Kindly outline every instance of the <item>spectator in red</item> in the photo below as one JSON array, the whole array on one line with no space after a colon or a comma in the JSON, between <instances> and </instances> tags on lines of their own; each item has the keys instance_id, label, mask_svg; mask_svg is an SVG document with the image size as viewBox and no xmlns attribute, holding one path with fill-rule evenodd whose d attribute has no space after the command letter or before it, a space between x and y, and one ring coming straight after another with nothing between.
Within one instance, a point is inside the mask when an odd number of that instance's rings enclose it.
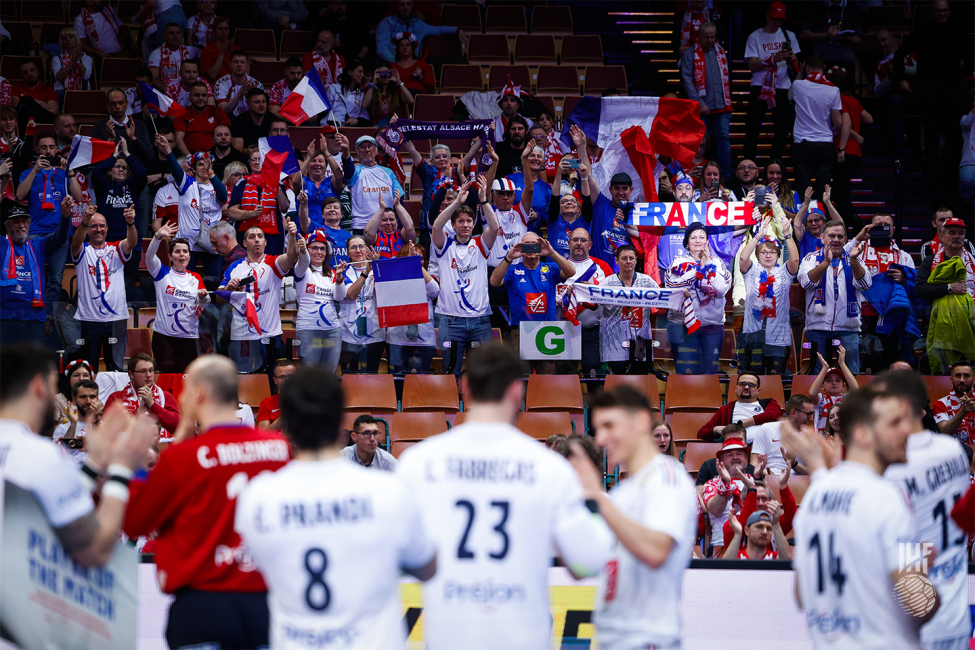
<instances>
[{"instance_id":1,"label":"spectator in red","mask_svg":"<svg viewBox=\"0 0 975 650\"><path fill-rule=\"evenodd\" d=\"M20 133L26 133L27 120L32 117L37 123L51 124L58 111L58 98L55 90L40 81L40 73L35 62L31 59L24 58L20 66L20 72L24 84L13 87L11 98L11 105L18 110Z\"/></svg>"},{"instance_id":2,"label":"spectator in red","mask_svg":"<svg viewBox=\"0 0 975 650\"><path fill-rule=\"evenodd\" d=\"M278 114L281 106L289 96L294 89L299 84L305 73L300 58L292 56L284 63L284 78L273 84L269 91L268 97L269 109L274 115Z\"/></svg>"},{"instance_id":3,"label":"spectator in red","mask_svg":"<svg viewBox=\"0 0 975 650\"><path fill-rule=\"evenodd\" d=\"M684 52L688 49L697 41L699 29L703 23L709 22L713 19L717 20L720 14L705 0L690 0L683 14L681 22L681 37L678 49L678 56L683 56Z\"/></svg>"},{"instance_id":4,"label":"spectator in red","mask_svg":"<svg viewBox=\"0 0 975 650\"><path fill-rule=\"evenodd\" d=\"M783 416L782 408L774 398L759 399L761 388L761 378L753 374L744 373L738 375L735 388L736 399L721 407L698 432L697 437L702 440L719 441L724 427L732 423L741 424L745 429L777 420Z\"/></svg>"},{"instance_id":5,"label":"spectator in red","mask_svg":"<svg viewBox=\"0 0 975 650\"><path fill-rule=\"evenodd\" d=\"M198 81L193 85L190 95L190 105L185 114L177 117L174 121L176 147L182 155L206 151L211 147L214 139L213 135L217 126L230 126L230 122L226 114L218 107L208 103L209 93L208 86L202 81Z\"/></svg>"},{"instance_id":6,"label":"spectator in red","mask_svg":"<svg viewBox=\"0 0 975 650\"><path fill-rule=\"evenodd\" d=\"M169 83L166 87L166 95L171 99L178 103L185 108L190 107L190 94L192 86L198 81L206 85L208 90L208 96L207 103L211 105L215 105L215 101L212 86L204 79L200 79L199 70L199 64L194 60L185 60L181 62L179 70L179 78Z\"/></svg>"},{"instance_id":7,"label":"spectator in red","mask_svg":"<svg viewBox=\"0 0 975 650\"><path fill-rule=\"evenodd\" d=\"M242 49L230 40L231 27L229 18L219 17L214 20L212 31L214 40L203 48L200 57L200 67L208 82L214 83L219 79L231 73L230 59L233 52Z\"/></svg>"},{"instance_id":8,"label":"spectator in red","mask_svg":"<svg viewBox=\"0 0 975 650\"><path fill-rule=\"evenodd\" d=\"M921 246L921 259L930 257L942 250L944 245L942 239L944 235L943 230L946 222L954 217L952 209L947 205L942 203L936 205L933 211L932 224L936 232L933 239L926 242ZM963 244L968 253L975 257L975 244L966 239Z\"/></svg>"},{"instance_id":9,"label":"spectator in red","mask_svg":"<svg viewBox=\"0 0 975 650\"><path fill-rule=\"evenodd\" d=\"M123 531L132 539L156 532L155 559L161 591L176 595L169 611L166 633L168 645L173 648L206 644L228 648L254 648L268 645L269 618L266 601L266 587L260 573L254 569L233 524L237 495L256 474L281 469L289 460L289 446L280 433L258 430L238 424L238 380L235 366L228 358L209 354L190 364L180 399L185 420L175 444L161 458L145 482L133 480ZM198 423L199 435L193 435L193 422ZM262 453L248 453L252 449L260 449Z\"/></svg>"},{"instance_id":10,"label":"spectator in red","mask_svg":"<svg viewBox=\"0 0 975 650\"><path fill-rule=\"evenodd\" d=\"M391 68L397 72L404 85L414 94L435 93L435 76L429 65L425 61L415 58L418 45L417 37L407 32L400 32L395 35L393 39L396 50L396 57L395 62L391 64Z\"/></svg>"},{"instance_id":11,"label":"spectator in red","mask_svg":"<svg viewBox=\"0 0 975 650\"><path fill-rule=\"evenodd\" d=\"M731 521L736 518L738 523L747 522L753 513L760 510L771 511L773 507L780 507L782 511L781 520L782 531L787 534L791 532L793 520L798 510L798 505L789 485L791 470L787 468L780 475L769 474L769 480L778 480L781 501L775 501L767 481L759 478L753 479L749 478L741 479L747 491L742 503L741 511L738 515L730 517L723 527L722 532L725 545L729 545L734 534L734 528ZM765 471L764 459L760 457L756 463L755 475Z\"/></svg>"},{"instance_id":12,"label":"spectator in red","mask_svg":"<svg viewBox=\"0 0 975 650\"><path fill-rule=\"evenodd\" d=\"M975 367L971 361L961 361L954 364L949 371L952 384L952 392L935 402L933 409L935 420L941 433L956 437L962 444L969 445L975 443L975 393L973 393L973 383L975 383Z\"/></svg>"},{"instance_id":13,"label":"spectator in red","mask_svg":"<svg viewBox=\"0 0 975 650\"><path fill-rule=\"evenodd\" d=\"M744 532L737 518L732 518L734 535L723 555L724 559L781 560L791 560L791 555L788 542L783 532L780 523L781 508L774 504L767 510L757 510L748 517ZM774 550L772 544L773 537L778 550ZM743 531L746 544L742 546Z\"/></svg>"},{"instance_id":14,"label":"spectator in red","mask_svg":"<svg viewBox=\"0 0 975 650\"><path fill-rule=\"evenodd\" d=\"M304 70L316 69L324 87L339 82L341 73L345 70L345 60L343 56L333 51L335 36L330 30L321 30L318 34L314 49L303 56L302 63Z\"/></svg>"},{"instance_id":15,"label":"spectator in red","mask_svg":"<svg viewBox=\"0 0 975 650\"><path fill-rule=\"evenodd\" d=\"M278 359L275 365L273 379L277 390L275 394L263 399L259 406L257 421L257 427L263 429L280 430L282 426L280 399L280 390L295 371L295 363L289 359Z\"/></svg>"},{"instance_id":16,"label":"spectator in red","mask_svg":"<svg viewBox=\"0 0 975 650\"><path fill-rule=\"evenodd\" d=\"M858 386L856 377L846 363L846 350L841 344L837 351L837 367L828 367L826 362L821 353L817 353L820 369L818 374L810 388L810 396L817 401L815 423L817 431L821 433L825 432L831 409L839 404L850 389Z\"/></svg>"},{"instance_id":17,"label":"spectator in red","mask_svg":"<svg viewBox=\"0 0 975 650\"><path fill-rule=\"evenodd\" d=\"M383 258L392 258L397 256L399 251L403 246L416 239L415 227L412 218L400 201L399 191L395 191L393 207L388 207L380 194L379 199L380 206L365 226L364 235L367 245L371 246Z\"/></svg>"},{"instance_id":18,"label":"spectator in red","mask_svg":"<svg viewBox=\"0 0 975 650\"><path fill-rule=\"evenodd\" d=\"M10 82L4 77L0 76L0 106L10 106L11 102L12 88Z\"/></svg>"},{"instance_id":19,"label":"spectator in red","mask_svg":"<svg viewBox=\"0 0 975 650\"><path fill-rule=\"evenodd\" d=\"M716 454L716 468L719 475L707 481L703 488L702 500L711 518L712 527L711 552L708 556L719 557L723 548L723 526L730 514L737 514L741 511L745 486L743 480L751 477L746 468L747 458L747 448L742 438L733 437L725 440ZM757 473L763 472L765 468L756 468Z\"/></svg>"},{"instance_id":20,"label":"spectator in red","mask_svg":"<svg viewBox=\"0 0 975 650\"><path fill-rule=\"evenodd\" d=\"M155 363L153 357L146 353L136 353L129 360L127 366L130 384L123 389L112 394L105 403L106 412L114 402L120 402L132 414L148 413L160 426L160 443L168 444L173 442L173 435L180 423L180 410L175 396L154 383L155 373Z\"/></svg>"},{"instance_id":21,"label":"spectator in red","mask_svg":"<svg viewBox=\"0 0 975 650\"><path fill-rule=\"evenodd\" d=\"M861 222L852 202L851 188L852 180L860 164L862 153L860 145L863 141L861 133L861 124L873 124L873 118L850 92L847 83L849 74L845 68L835 65L828 71L827 79L840 89L842 125L839 132L834 135L834 141L837 151L836 164L834 168L832 186L837 208L847 226L855 229L861 227Z\"/></svg>"},{"instance_id":22,"label":"spectator in red","mask_svg":"<svg viewBox=\"0 0 975 650\"><path fill-rule=\"evenodd\" d=\"M147 66L153 75L154 83L164 90L170 82L178 79L179 67L182 61L189 59L198 59L201 52L197 47L183 45L182 38L182 27L176 23L166 25L163 34L164 41L161 46L152 52L148 57Z\"/></svg>"}]
</instances>

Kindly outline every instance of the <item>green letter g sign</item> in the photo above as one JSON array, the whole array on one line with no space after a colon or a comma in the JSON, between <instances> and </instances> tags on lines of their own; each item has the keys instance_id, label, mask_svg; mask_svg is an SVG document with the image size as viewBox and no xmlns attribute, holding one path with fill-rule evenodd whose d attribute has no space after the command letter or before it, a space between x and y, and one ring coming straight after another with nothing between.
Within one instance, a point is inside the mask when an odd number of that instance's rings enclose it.
<instances>
[{"instance_id":1,"label":"green letter g sign","mask_svg":"<svg viewBox=\"0 0 975 650\"><path fill-rule=\"evenodd\" d=\"M561 328L554 326L546 326L541 328L537 331L536 338L536 347L542 354L551 355L558 355L564 353L565 349L565 345L564 334Z\"/></svg>"}]
</instances>

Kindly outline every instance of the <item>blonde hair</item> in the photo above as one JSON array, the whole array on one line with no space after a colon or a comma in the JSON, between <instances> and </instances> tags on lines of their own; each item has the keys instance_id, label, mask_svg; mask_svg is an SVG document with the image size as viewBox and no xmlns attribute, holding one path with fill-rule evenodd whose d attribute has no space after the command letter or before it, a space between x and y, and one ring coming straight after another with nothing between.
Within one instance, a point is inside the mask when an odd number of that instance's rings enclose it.
<instances>
[{"instance_id":1,"label":"blonde hair","mask_svg":"<svg viewBox=\"0 0 975 650\"><path fill-rule=\"evenodd\" d=\"M224 170L224 177L222 181L226 188L231 174L237 172L247 175L249 172L249 168L239 161L234 161L227 164Z\"/></svg>"},{"instance_id":2,"label":"blonde hair","mask_svg":"<svg viewBox=\"0 0 975 650\"><path fill-rule=\"evenodd\" d=\"M76 31L73 26L68 26L63 28L60 32L59 37L59 45L61 39L66 35L73 35L78 39L78 35Z\"/></svg>"}]
</instances>

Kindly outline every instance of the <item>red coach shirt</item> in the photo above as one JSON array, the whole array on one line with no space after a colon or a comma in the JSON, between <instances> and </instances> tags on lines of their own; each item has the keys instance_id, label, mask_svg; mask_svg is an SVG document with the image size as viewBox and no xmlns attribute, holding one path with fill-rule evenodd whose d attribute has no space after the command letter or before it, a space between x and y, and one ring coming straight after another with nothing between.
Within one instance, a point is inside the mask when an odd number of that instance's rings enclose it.
<instances>
[{"instance_id":1,"label":"red coach shirt","mask_svg":"<svg viewBox=\"0 0 975 650\"><path fill-rule=\"evenodd\" d=\"M280 417L281 413L280 404L280 397L278 393L262 400L259 406L257 422L267 421L271 422Z\"/></svg>"},{"instance_id":2,"label":"red coach shirt","mask_svg":"<svg viewBox=\"0 0 975 650\"><path fill-rule=\"evenodd\" d=\"M195 438L174 445L162 453L158 463L144 483L133 481L123 530L131 539L158 531L155 547L159 586L164 593L172 593L184 587L207 591L248 592L266 592L265 582L245 552L240 537L234 530L236 499L249 480L261 472L277 470L289 461L289 447L285 438L277 432L254 429L245 425L229 424L211 428Z\"/></svg>"}]
</instances>

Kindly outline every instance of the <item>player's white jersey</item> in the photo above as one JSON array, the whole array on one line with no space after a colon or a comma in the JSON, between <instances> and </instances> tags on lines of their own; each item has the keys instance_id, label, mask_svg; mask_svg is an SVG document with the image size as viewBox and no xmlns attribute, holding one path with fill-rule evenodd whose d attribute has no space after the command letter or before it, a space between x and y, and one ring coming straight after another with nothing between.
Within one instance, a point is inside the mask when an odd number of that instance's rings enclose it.
<instances>
[{"instance_id":1,"label":"player's white jersey","mask_svg":"<svg viewBox=\"0 0 975 650\"><path fill-rule=\"evenodd\" d=\"M455 427L452 431L432 437L406 451L396 470L417 493L427 531L433 536L438 549L438 572L424 587L424 627L428 650L509 650L550 648L552 623L549 610L548 573L554 548L577 575L595 574L606 561L612 535L601 518L592 514L585 506L579 479L567 460L508 424L471 422Z\"/></svg>"},{"instance_id":2,"label":"player's white jersey","mask_svg":"<svg viewBox=\"0 0 975 650\"><path fill-rule=\"evenodd\" d=\"M488 261L489 253L485 248L480 236L469 238L465 244L461 244L454 238L448 239L442 250L434 246L434 252L438 262L440 290L436 312L443 315L469 318L490 315L491 311L488 293Z\"/></svg>"},{"instance_id":3,"label":"player's white jersey","mask_svg":"<svg viewBox=\"0 0 975 650\"><path fill-rule=\"evenodd\" d=\"M59 445L35 434L22 422L3 418L0 422L0 504L3 497L5 480L33 493L40 503L52 527L62 527L92 511L94 506L90 493L83 487L78 469L75 464ZM0 509L0 532L2 532L2 509Z\"/></svg>"},{"instance_id":4,"label":"player's white jersey","mask_svg":"<svg viewBox=\"0 0 975 650\"><path fill-rule=\"evenodd\" d=\"M417 569L432 561L436 552L422 525L419 509L411 492L392 474L367 470L340 458L320 462L294 461L276 472L254 477L237 501L235 526L267 584L270 619L269 639L271 648L350 648L383 650L405 647L406 632L397 582L402 568Z\"/></svg>"},{"instance_id":5,"label":"player's white jersey","mask_svg":"<svg viewBox=\"0 0 975 650\"><path fill-rule=\"evenodd\" d=\"M650 530L667 534L675 543L667 559L659 569L653 569L632 555L618 540L614 542L610 560L601 574L594 619L600 648L643 648L649 646L669 647L680 642L680 618L679 609L682 575L689 563L696 535L698 512L695 488L683 466L672 457L660 455L629 478L621 482L610 494L611 501L623 514Z\"/></svg>"},{"instance_id":6,"label":"player's white jersey","mask_svg":"<svg viewBox=\"0 0 975 650\"><path fill-rule=\"evenodd\" d=\"M915 524L906 495L870 468L860 463L843 462L832 470L817 472L794 521L795 545L793 562L810 633L816 648L897 650L919 648L917 626L902 609L895 595L890 575L900 569L899 545L918 543Z\"/></svg>"},{"instance_id":7,"label":"player's white jersey","mask_svg":"<svg viewBox=\"0 0 975 650\"><path fill-rule=\"evenodd\" d=\"M889 466L884 477L906 491L912 503L920 541L933 543L938 555L928 570L928 577L937 588L941 601L940 607L934 618L921 628L921 640L926 643L945 639L967 637L972 632L968 601L967 551L967 535L959 528L950 515L955 502L961 498L969 487L969 463L961 444L953 437L926 431L909 436L907 446L908 463Z\"/></svg>"}]
</instances>

